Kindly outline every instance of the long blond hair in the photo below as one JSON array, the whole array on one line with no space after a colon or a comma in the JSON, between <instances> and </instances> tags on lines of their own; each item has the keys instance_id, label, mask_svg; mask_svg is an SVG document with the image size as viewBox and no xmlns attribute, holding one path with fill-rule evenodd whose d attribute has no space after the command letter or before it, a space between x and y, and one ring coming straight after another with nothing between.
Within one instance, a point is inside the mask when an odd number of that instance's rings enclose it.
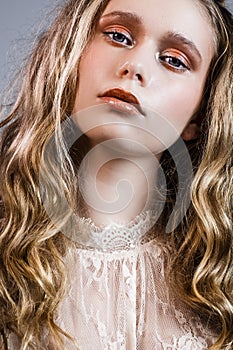
<instances>
[{"instance_id":1,"label":"long blond hair","mask_svg":"<svg viewBox=\"0 0 233 350\"><path fill-rule=\"evenodd\" d=\"M214 350L221 349L230 350L233 346L233 229L233 203L232 199L233 187L233 73L233 23L232 16L224 7L221 1L201 0L207 9L215 29L217 41L217 51L211 65L203 100L198 111L199 115L203 117L202 128L202 133L198 146L200 159L191 189L191 205L186 219L183 223L183 230L180 226L173 234L176 250L171 269L173 281L180 289L181 296L195 309L199 310L203 314L209 315L219 336L216 342L210 349Z\"/></svg>"},{"instance_id":2,"label":"long blond hair","mask_svg":"<svg viewBox=\"0 0 233 350\"><path fill-rule=\"evenodd\" d=\"M61 185L67 195L70 203L75 202L75 173L69 151L63 137L62 123L71 114L78 85L78 66L81 55L94 33L98 19L109 0L70 0L62 8L54 23L39 39L26 67L22 72L22 84L15 103L7 117L1 122L2 132L0 151L1 212L0 259L2 268L0 272L1 332L8 329L16 333L22 342L21 349L31 348L40 349L43 332L47 329L55 344L63 349L63 332L54 321L57 306L64 296L68 285L63 257L70 245L67 239L60 233L64 223L69 220L70 213L64 211L59 194ZM192 203L184 230L180 225L175 233L180 239L174 239L177 252L174 259L172 273L175 279L180 281L182 295L192 307L207 311L215 317L220 325L219 338L213 349L230 349L233 340L232 331L233 312L232 307L232 209L230 205L232 186L231 176L232 167L232 19L230 15L218 1L202 0L201 2L208 11L215 30L217 43L217 52L212 64L203 100L199 112L205 114L205 122L208 126L208 135L203 132L202 157L192 187ZM45 182L54 184L51 195L54 207L60 208L55 227L45 211L39 185L39 172ZM45 149L54 134L54 139L56 151L62 171L63 177L52 160L45 160ZM184 273L179 274L181 265Z\"/></svg>"},{"instance_id":3,"label":"long blond hair","mask_svg":"<svg viewBox=\"0 0 233 350\"><path fill-rule=\"evenodd\" d=\"M66 272L62 260L65 251L66 241L59 231L59 222L55 228L44 209L40 191L38 175L40 171L46 182L54 183L68 189L67 193L73 193L72 179L67 175L64 179L60 179L60 173L53 164L46 162L44 158L46 147L53 134L55 134L56 149L65 174L72 174L70 162L66 162L69 156L62 138L62 123L71 112L78 83L78 65L81 54L92 35L99 16L107 1L97 0L70 0L61 10L57 18L49 29L40 37L27 65L22 73L22 85L16 101L11 112L3 122L2 126L8 124L2 131L0 163L1 163L0 177L2 182L1 190L1 232L0 241L1 257L0 288L1 310L0 320L2 329L8 328L17 334L22 341L21 349L33 348L37 349L44 348L41 342L43 330L47 329L59 348L64 348L61 336L62 332L56 325L54 321L54 315L58 304L64 295L67 284ZM53 196L53 204L59 208L59 196L54 191ZM62 224L70 213L60 218ZM54 171L47 167L49 163Z\"/></svg>"}]
</instances>

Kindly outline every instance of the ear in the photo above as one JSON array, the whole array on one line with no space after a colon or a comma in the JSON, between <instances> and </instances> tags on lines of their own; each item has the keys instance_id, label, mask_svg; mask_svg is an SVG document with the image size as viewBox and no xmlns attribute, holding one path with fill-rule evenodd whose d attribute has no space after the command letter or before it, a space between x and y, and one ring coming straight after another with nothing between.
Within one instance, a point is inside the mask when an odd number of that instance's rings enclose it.
<instances>
[{"instance_id":1,"label":"ear","mask_svg":"<svg viewBox=\"0 0 233 350\"><path fill-rule=\"evenodd\" d=\"M191 120L186 126L181 135L181 138L182 136L183 140L188 141L198 138L200 131L200 129L196 121Z\"/></svg>"}]
</instances>

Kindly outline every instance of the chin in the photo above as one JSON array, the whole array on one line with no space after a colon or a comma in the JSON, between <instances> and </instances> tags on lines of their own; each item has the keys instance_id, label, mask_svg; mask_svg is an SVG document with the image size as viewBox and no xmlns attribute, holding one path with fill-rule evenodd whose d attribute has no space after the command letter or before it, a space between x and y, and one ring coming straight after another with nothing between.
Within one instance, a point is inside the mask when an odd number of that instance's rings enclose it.
<instances>
[{"instance_id":1,"label":"chin","mask_svg":"<svg viewBox=\"0 0 233 350\"><path fill-rule=\"evenodd\" d=\"M89 139L90 143L93 147L98 146L102 148L106 151L111 152L114 158L119 157L145 157L152 154L156 155L162 153L165 148L158 139L151 136L151 141L147 134L147 137L140 135L134 130L130 132L125 130L121 127L122 128L116 128L116 126L105 126L90 130L86 135Z\"/></svg>"}]
</instances>

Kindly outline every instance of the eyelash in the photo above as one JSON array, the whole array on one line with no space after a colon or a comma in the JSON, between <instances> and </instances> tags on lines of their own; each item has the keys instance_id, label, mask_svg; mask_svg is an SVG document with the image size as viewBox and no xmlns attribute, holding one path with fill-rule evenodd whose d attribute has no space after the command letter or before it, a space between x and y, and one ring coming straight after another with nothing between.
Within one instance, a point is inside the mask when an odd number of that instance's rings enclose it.
<instances>
[{"instance_id":1,"label":"eyelash","mask_svg":"<svg viewBox=\"0 0 233 350\"><path fill-rule=\"evenodd\" d=\"M191 70L188 64L184 63L184 61L174 55L168 54L160 54L159 52L158 56L158 60L163 64L167 66L171 69L176 72L182 72L189 71ZM117 45L132 48L135 42L130 34L127 35L118 30L110 30L112 31L107 31L103 32L104 36L112 43ZM117 41L117 35L119 36L120 34L120 39L119 37ZM126 43L122 43L125 41L126 39ZM173 63L171 62L173 59Z\"/></svg>"},{"instance_id":2,"label":"eyelash","mask_svg":"<svg viewBox=\"0 0 233 350\"><path fill-rule=\"evenodd\" d=\"M190 65L185 64L181 59L175 56L173 56L169 54L161 54L163 55L159 55L158 59L163 63L166 65L167 65L173 69L173 70L182 72L183 71L189 71L191 70L189 66ZM171 62L173 59L173 65Z\"/></svg>"},{"instance_id":3,"label":"eyelash","mask_svg":"<svg viewBox=\"0 0 233 350\"><path fill-rule=\"evenodd\" d=\"M112 42L116 44L118 44L127 47L132 47L134 43L134 41L130 34L127 35L123 33L118 30L114 30L110 31L106 31L102 33ZM117 35L120 35L123 40L127 40L127 43L125 44L121 42L123 41L118 41L113 37Z\"/></svg>"}]
</instances>

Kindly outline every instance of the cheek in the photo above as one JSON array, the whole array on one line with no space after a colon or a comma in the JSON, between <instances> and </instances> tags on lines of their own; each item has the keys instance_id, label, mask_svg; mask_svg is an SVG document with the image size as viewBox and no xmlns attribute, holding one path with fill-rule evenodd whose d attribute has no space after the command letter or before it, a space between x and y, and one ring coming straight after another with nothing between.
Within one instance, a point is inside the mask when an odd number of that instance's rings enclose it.
<instances>
[{"instance_id":1,"label":"cheek","mask_svg":"<svg viewBox=\"0 0 233 350\"><path fill-rule=\"evenodd\" d=\"M165 118L180 132L182 131L185 126L192 117L198 108L202 97L203 92L203 86L198 82L187 81L186 83L177 84L170 82L164 89L159 92L161 97L157 106L155 106L155 110L156 110Z\"/></svg>"},{"instance_id":2,"label":"cheek","mask_svg":"<svg viewBox=\"0 0 233 350\"><path fill-rule=\"evenodd\" d=\"M106 49L106 45L103 45L100 41L96 40L92 42L92 43L87 49L83 56L82 56L79 68L80 76L80 81L89 79L91 81L98 79L100 79L102 75L103 77L103 72L111 68L111 63L112 61L110 52Z\"/></svg>"},{"instance_id":3,"label":"cheek","mask_svg":"<svg viewBox=\"0 0 233 350\"><path fill-rule=\"evenodd\" d=\"M199 87L194 86L192 87L188 86L186 90L183 93L183 97L180 101L179 105L174 106L177 108L179 108L180 113L188 117L186 118L191 118L198 108L199 105L201 101L203 95L203 91L202 87L197 86Z\"/></svg>"},{"instance_id":4,"label":"cheek","mask_svg":"<svg viewBox=\"0 0 233 350\"><path fill-rule=\"evenodd\" d=\"M112 62L109 57L110 57L109 53L105 51L107 50L99 43L93 42L83 54L79 66L79 84L75 102L74 112L85 108L96 103L95 99L101 88L103 88L103 83L105 83L112 73L114 71Z\"/></svg>"}]
</instances>

